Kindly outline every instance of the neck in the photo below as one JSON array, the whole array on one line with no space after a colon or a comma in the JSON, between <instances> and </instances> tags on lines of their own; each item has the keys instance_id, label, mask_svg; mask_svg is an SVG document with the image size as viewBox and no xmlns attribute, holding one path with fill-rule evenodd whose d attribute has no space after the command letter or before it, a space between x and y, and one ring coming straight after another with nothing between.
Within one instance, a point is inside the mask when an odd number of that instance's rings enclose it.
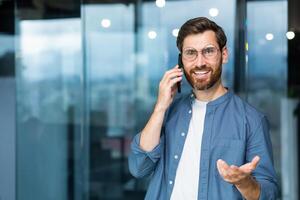
<instances>
[{"instance_id":1,"label":"neck","mask_svg":"<svg viewBox=\"0 0 300 200\"><path fill-rule=\"evenodd\" d=\"M223 95L227 92L227 90L222 84L220 79L215 85L208 89L204 90L199 90L193 89L194 95L195 93L196 99L197 99L201 101L209 102L214 100Z\"/></svg>"}]
</instances>

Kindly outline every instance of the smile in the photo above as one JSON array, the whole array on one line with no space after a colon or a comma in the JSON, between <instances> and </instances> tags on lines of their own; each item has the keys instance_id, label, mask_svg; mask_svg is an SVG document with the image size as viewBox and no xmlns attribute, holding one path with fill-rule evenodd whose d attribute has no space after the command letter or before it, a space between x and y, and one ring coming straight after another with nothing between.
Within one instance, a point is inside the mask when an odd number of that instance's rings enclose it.
<instances>
[{"instance_id":1,"label":"smile","mask_svg":"<svg viewBox=\"0 0 300 200\"><path fill-rule=\"evenodd\" d=\"M196 71L193 73L196 78L199 79L208 78L209 76L211 71L209 70L205 71Z\"/></svg>"}]
</instances>

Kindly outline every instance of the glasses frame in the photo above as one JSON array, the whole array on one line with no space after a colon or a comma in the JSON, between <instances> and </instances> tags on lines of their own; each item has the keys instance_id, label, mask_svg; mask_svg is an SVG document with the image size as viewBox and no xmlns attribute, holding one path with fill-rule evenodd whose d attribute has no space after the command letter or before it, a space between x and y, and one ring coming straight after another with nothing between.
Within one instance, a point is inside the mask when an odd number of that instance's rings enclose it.
<instances>
[{"instance_id":1,"label":"glasses frame","mask_svg":"<svg viewBox=\"0 0 300 200\"><path fill-rule=\"evenodd\" d=\"M198 50L194 48L189 47L185 49L181 52L182 56L182 58L188 61L193 61L197 59L199 55L199 52L202 56L202 57L206 59L207 60L212 60L216 58L220 49L214 45L210 44L206 46L200 50ZM210 57L205 56L205 52L204 50L209 48L214 48L216 50L216 54ZM198 53L196 55L194 58L191 58L187 57L185 53L188 50L193 50Z\"/></svg>"}]
</instances>

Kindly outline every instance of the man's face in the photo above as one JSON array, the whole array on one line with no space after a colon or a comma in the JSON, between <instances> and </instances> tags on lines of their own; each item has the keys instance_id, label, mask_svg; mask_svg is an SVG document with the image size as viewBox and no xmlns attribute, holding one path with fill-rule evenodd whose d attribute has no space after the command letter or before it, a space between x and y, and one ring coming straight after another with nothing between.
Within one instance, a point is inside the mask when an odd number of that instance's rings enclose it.
<instances>
[{"instance_id":1,"label":"man's face","mask_svg":"<svg viewBox=\"0 0 300 200\"><path fill-rule=\"evenodd\" d=\"M182 60L184 65L185 75L188 81L194 89L199 90L205 90L210 88L220 81L222 72L222 64L227 62L228 56L228 52L225 46L222 51L219 48L216 37L214 32L209 30L202 33L187 36L183 41L182 56Z\"/></svg>"}]
</instances>

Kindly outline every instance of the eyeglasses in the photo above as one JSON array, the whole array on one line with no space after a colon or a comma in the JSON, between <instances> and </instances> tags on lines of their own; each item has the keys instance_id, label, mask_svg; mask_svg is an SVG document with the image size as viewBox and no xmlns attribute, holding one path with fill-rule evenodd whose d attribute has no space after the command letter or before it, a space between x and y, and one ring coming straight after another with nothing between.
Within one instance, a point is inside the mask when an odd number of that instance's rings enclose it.
<instances>
[{"instance_id":1,"label":"eyeglasses","mask_svg":"<svg viewBox=\"0 0 300 200\"><path fill-rule=\"evenodd\" d=\"M182 55L184 60L185 59L189 61L194 61L198 56L198 52L200 52L204 58L210 60L215 59L218 53L219 49L216 47L212 45L208 45L199 51L193 48L188 48L184 50L183 49Z\"/></svg>"}]
</instances>

